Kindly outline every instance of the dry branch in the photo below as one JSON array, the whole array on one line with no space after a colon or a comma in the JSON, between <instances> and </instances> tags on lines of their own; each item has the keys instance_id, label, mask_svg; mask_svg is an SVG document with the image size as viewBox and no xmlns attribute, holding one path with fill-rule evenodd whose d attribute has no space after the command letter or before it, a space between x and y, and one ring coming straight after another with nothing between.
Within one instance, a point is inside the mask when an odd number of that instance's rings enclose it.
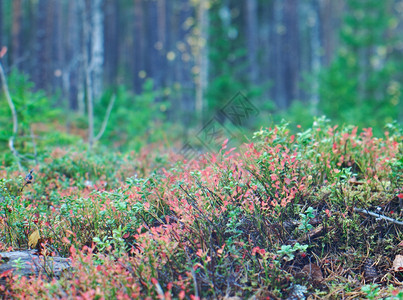
<instances>
[{"instance_id":1,"label":"dry branch","mask_svg":"<svg viewBox=\"0 0 403 300\"><path fill-rule=\"evenodd\" d=\"M381 214L372 212L367 210L356 208L354 208L354 211L366 214L377 218L378 219L382 219L387 221L390 222L395 223L393 224L403 225L403 222L399 221L389 217L382 215Z\"/></svg>"},{"instance_id":2,"label":"dry branch","mask_svg":"<svg viewBox=\"0 0 403 300\"><path fill-rule=\"evenodd\" d=\"M114 94L111 99L107 108L103 122L100 130L98 134L94 139L94 142L98 141L102 136L103 135L107 125L112 109L113 108L116 97L116 95Z\"/></svg>"},{"instance_id":3,"label":"dry branch","mask_svg":"<svg viewBox=\"0 0 403 300\"><path fill-rule=\"evenodd\" d=\"M0 61L0 77L2 85L3 90L9 106L12 113L13 125L13 133L11 137L9 139L9 147L14 156L16 157L18 166L20 170L21 171L22 171L22 167L20 161L19 155L17 151L14 146L14 140L18 133L18 121L16 109L10 94L9 91L4 70L2 65Z\"/></svg>"}]
</instances>

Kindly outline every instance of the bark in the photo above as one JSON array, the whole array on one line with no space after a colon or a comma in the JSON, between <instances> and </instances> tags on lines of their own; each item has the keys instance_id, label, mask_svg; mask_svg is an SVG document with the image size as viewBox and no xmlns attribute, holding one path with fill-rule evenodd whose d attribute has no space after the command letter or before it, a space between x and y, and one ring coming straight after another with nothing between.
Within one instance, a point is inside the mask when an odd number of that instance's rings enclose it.
<instances>
[{"instance_id":1,"label":"bark","mask_svg":"<svg viewBox=\"0 0 403 300\"><path fill-rule=\"evenodd\" d=\"M79 32L79 27L81 23L81 19L80 17L81 11L77 4L77 0L68 1L67 14L67 27L68 29L66 39L66 54L65 58L66 62L63 72L63 89L65 94L68 95L69 103L69 108L74 111L78 110L81 105L79 105L78 97L79 89L79 76L81 55L82 50L81 43L82 43Z\"/></svg>"},{"instance_id":2,"label":"bark","mask_svg":"<svg viewBox=\"0 0 403 300\"><path fill-rule=\"evenodd\" d=\"M298 19L298 0L286 0L284 3L284 17L285 33L282 40L283 50L284 76L283 80L285 84L284 88L285 94L285 107L289 106L294 99L299 99L299 79L300 81L299 73L300 65L299 58L299 42Z\"/></svg>"},{"instance_id":3,"label":"bark","mask_svg":"<svg viewBox=\"0 0 403 300\"><path fill-rule=\"evenodd\" d=\"M339 34L339 30L341 23L341 17L344 11L345 1L321 0L318 4L320 7L320 23L321 39L323 44L324 56L324 62L327 66L330 63L334 55L339 42L338 39Z\"/></svg>"},{"instance_id":4,"label":"bark","mask_svg":"<svg viewBox=\"0 0 403 300\"><path fill-rule=\"evenodd\" d=\"M145 40L144 15L144 11L143 6L141 0L134 0L134 39L135 43L134 50L134 86L135 92L140 93L144 82L144 78L140 77L141 72L145 72L145 54L146 56L145 47Z\"/></svg>"},{"instance_id":5,"label":"bark","mask_svg":"<svg viewBox=\"0 0 403 300\"><path fill-rule=\"evenodd\" d=\"M38 89L45 89L48 78L46 73L48 64L47 42L46 38L47 28L47 0L39 0L37 7L37 17L36 22L37 28L35 44L35 63L34 65L35 75L33 79Z\"/></svg>"},{"instance_id":6,"label":"bark","mask_svg":"<svg viewBox=\"0 0 403 300\"><path fill-rule=\"evenodd\" d=\"M181 0L181 4L178 8L179 10L178 27L179 27L177 39L181 44L178 54L179 56L176 65L176 80L179 82L181 91L181 104L182 120L187 128L188 128L193 120L192 114L195 110L195 105L193 91L194 87L191 69L193 65L190 60L191 54L191 50L188 43L186 42L189 32L189 28L185 27L184 25L187 19L192 16L192 11L189 2L185 0Z\"/></svg>"},{"instance_id":7,"label":"bark","mask_svg":"<svg viewBox=\"0 0 403 300\"><path fill-rule=\"evenodd\" d=\"M283 0L274 0L274 26L275 30L274 39L274 48L275 46L274 61L275 68L274 75L275 73L274 82L274 93L275 101L278 107L282 109L286 108L287 102L286 104L284 85L284 67L283 58L282 39L283 41L282 35L284 35L283 12Z\"/></svg>"},{"instance_id":8,"label":"bark","mask_svg":"<svg viewBox=\"0 0 403 300\"><path fill-rule=\"evenodd\" d=\"M249 69L248 72L248 78L251 84L257 84L258 75L259 69L257 61L258 41L258 30L259 26L258 25L257 4L257 0L249 0L245 1L246 7L246 35L248 54L247 52Z\"/></svg>"},{"instance_id":9,"label":"bark","mask_svg":"<svg viewBox=\"0 0 403 300\"><path fill-rule=\"evenodd\" d=\"M22 170L22 167L20 162L20 158L18 153L14 146L14 141L18 134L18 121L17 112L13 101L10 94L8 87L4 70L2 65L0 61L0 76L1 86L6 98L8 104L12 114L13 126L13 131L12 135L9 139L9 147L11 151L15 157L20 171Z\"/></svg>"},{"instance_id":10,"label":"bark","mask_svg":"<svg viewBox=\"0 0 403 300\"><path fill-rule=\"evenodd\" d=\"M77 78L77 93L78 113L83 116L85 115L86 102L87 80L86 78L89 67L88 49L89 45L89 25L90 27L87 11L86 3L81 0L76 0L76 9L78 17L77 27L77 31L79 34L79 43L77 44L78 50L78 55Z\"/></svg>"},{"instance_id":11,"label":"bark","mask_svg":"<svg viewBox=\"0 0 403 300\"><path fill-rule=\"evenodd\" d=\"M262 83L264 87L262 97L264 99L275 99L274 89L272 86L274 82L275 78L274 67L275 58L274 43L276 32L274 26L274 3L272 0L269 4L261 6L262 16L259 28L259 38L260 36L259 42L261 57L259 60L261 66L259 75L262 80L261 84Z\"/></svg>"},{"instance_id":12,"label":"bark","mask_svg":"<svg viewBox=\"0 0 403 300\"><path fill-rule=\"evenodd\" d=\"M93 95L94 97L93 90L92 71L89 56L89 48L91 51L91 43L90 39L91 35L90 31L91 29L90 19L87 13L86 9L82 10L83 34L83 51L82 53L83 57L83 61L85 76L85 86L87 110L88 128L88 142L89 150L91 150L93 146L94 142L94 119L93 104L94 102Z\"/></svg>"},{"instance_id":13,"label":"bark","mask_svg":"<svg viewBox=\"0 0 403 300\"><path fill-rule=\"evenodd\" d=\"M53 18L54 26L53 33L51 41L52 42L53 62L53 90L56 91L61 89L62 85L63 68L65 64L64 59L65 54L64 53L65 48L63 43L64 39L62 38L63 34L63 29L64 25L63 20L63 4L60 0L56 0L58 1L54 1L53 14ZM67 96L63 93L61 98L63 99Z\"/></svg>"},{"instance_id":14,"label":"bark","mask_svg":"<svg viewBox=\"0 0 403 300\"><path fill-rule=\"evenodd\" d=\"M118 84L118 69L120 64L119 59L120 43L121 31L119 25L120 10L120 6L119 1L108 0L106 3L105 20L105 25L104 29L105 35L104 43L105 55L105 62L104 67L105 77L108 84L113 86Z\"/></svg>"},{"instance_id":15,"label":"bark","mask_svg":"<svg viewBox=\"0 0 403 300\"><path fill-rule=\"evenodd\" d=\"M0 274L9 270L13 270L13 274L21 275L27 277L31 275L39 275L39 273L46 274L52 276L60 276L62 272L71 268L71 260L68 258L64 258L55 256L51 257L47 257L35 255L36 250L26 250L24 251L0 252ZM0 281L0 285L6 282L3 277ZM16 268L16 265L21 266L20 268Z\"/></svg>"},{"instance_id":16,"label":"bark","mask_svg":"<svg viewBox=\"0 0 403 300\"><path fill-rule=\"evenodd\" d=\"M13 0L12 5L13 12L12 21L12 59L13 63L17 62L21 55L21 36L22 8L22 1L20 0Z\"/></svg>"},{"instance_id":17,"label":"bark","mask_svg":"<svg viewBox=\"0 0 403 300\"><path fill-rule=\"evenodd\" d=\"M318 112L319 96L319 74L321 67L321 55L320 51L322 47L320 36L320 31L319 4L314 1L313 0L311 12L312 17L315 21L311 29L310 35L311 53L311 68L310 70L313 75L313 78L311 86L311 94L312 114L316 116Z\"/></svg>"},{"instance_id":18,"label":"bark","mask_svg":"<svg viewBox=\"0 0 403 300\"><path fill-rule=\"evenodd\" d=\"M158 49L159 65L157 71L160 77L159 82L161 88L166 86L166 77L169 76L167 72L167 64L166 55L167 51L166 44L166 36L167 16L166 12L167 6L166 0L158 0L157 3L158 25Z\"/></svg>"},{"instance_id":19,"label":"bark","mask_svg":"<svg viewBox=\"0 0 403 300\"><path fill-rule=\"evenodd\" d=\"M103 15L102 6L103 0L92 0L91 3L91 35L90 39L91 41L91 57L89 66L91 75L91 83L92 95L94 100L99 99L102 94L103 88L103 64L104 60L103 25Z\"/></svg>"},{"instance_id":20,"label":"bark","mask_svg":"<svg viewBox=\"0 0 403 300\"><path fill-rule=\"evenodd\" d=\"M196 102L195 107L198 121L201 122L203 119L204 98L204 94L207 88L208 80L208 11L207 6L208 4L206 0L200 0L197 13L199 31L198 42L198 49L196 58L199 72L196 79Z\"/></svg>"},{"instance_id":21,"label":"bark","mask_svg":"<svg viewBox=\"0 0 403 300\"><path fill-rule=\"evenodd\" d=\"M160 46L159 44L160 42L158 38L158 25L160 21L158 19L158 7L156 1L146 1L147 9L147 36L146 40L147 44L146 67L147 77L152 78L154 82L154 87L158 90L161 86L161 74L159 71L161 58L158 49Z\"/></svg>"},{"instance_id":22,"label":"bark","mask_svg":"<svg viewBox=\"0 0 403 300\"><path fill-rule=\"evenodd\" d=\"M0 20L0 51L3 46L3 33L4 35L3 30L3 0L0 0L0 17L1 15Z\"/></svg>"}]
</instances>

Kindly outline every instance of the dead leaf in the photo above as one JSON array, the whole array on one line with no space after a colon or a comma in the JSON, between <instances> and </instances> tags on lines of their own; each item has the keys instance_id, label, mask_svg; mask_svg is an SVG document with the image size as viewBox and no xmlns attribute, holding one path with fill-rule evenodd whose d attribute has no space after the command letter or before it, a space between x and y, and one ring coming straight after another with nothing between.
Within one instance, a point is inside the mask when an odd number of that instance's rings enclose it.
<instances>
[{"instance_id":1,"label":"dead leaf","mask_svg":"<svg viewBox=\"0 0 403 300\"><path fill-rule=\"evenodd\" d=\"M394 260L393 265L392 267L394 271L398 272L402 272L403 270L403 255L396 255L395 259Z\"/></svg>"},{"instance_id":2,"label":"dead leaf","mask_svg":"<svg viewBox=\"0 0 403 300\"><path fill-rule=\"evenodd\" d=\"M302 243L309 239L316 237L321 234L324 228L323 224L318 226L309 231L307 235L304 235L300 237L297 241L300 243ZM328 228L329 230L332 228Z\"/></svg>"},{"instance_id":3,"label":"dead leaf","mask_svg":"<svg viewBox=\"0 0 403 300\"><path fill-rule=\"evenodd\" d=\"M312 264L309 264L305 265L301 271L301 272L306 274L315 281L319 281L318 282L323 280L323 275L321 269L318 265L310 263Z\"/></svg>"},{"instance_id":4,"label":"dead leaf","mask_svg":"<svg viewBox=\"0 0 403 300\"><path fill-rule=\"evenodd\" d=\"M354 185L362 185L365 183L361 181L357 181L356 177L353 177L349 179L348 182L349 184Z\"/></svg>"},{"instance_id":5,"label":"dead leaf","mask_svg":"<svg viewBox=\"0 0 403 300\"><path fill-rule=\"evenodd\" d=\"M30 234L28 241L28 246L32 249L36 247L40 238L39 230L36 230Z\"/></svg>"}]
</instances>

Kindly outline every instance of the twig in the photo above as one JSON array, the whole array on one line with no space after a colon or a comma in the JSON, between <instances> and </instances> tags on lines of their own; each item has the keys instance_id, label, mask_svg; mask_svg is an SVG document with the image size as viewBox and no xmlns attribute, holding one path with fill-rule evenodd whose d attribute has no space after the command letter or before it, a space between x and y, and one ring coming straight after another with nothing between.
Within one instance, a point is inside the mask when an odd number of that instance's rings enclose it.
<instances>
[{"instance_id":1,"label":"twig","mask_svg":"<svg viewBox=\"0 0 403 300\"><path fill-rule=\"evenodd\" d=\"M107 110L105 114L105 117L102 124L101 128L98 134L94 139L94 142L98 141L102 136L103 135L107 125L112 109L114 105L114 103L116 99L116 95L114 94L111 99L108 105Z\"/></svg>"},{"instance_id":2,"label":"twig","mask_svg":"<svg viewBox=\"0 0 403 300\"><path fill-rule=\"evenodd\" d=\"M383 219L390 222L395 223L393 224L403 225L403 222L401 221L396 220L392 218L382 215L378 213L371 212L367 210L356 208L354 208L354 211L366 214L377 218L378 219Z\"/></svg>"},{"instance_id":3,"label":"twig","mask_svg":"<svg viewBox=\"0 0 403 300\"><path fill-rule=\"evenodd\" d=\"M22 171L22 167L20 161L19 155L17 151L14 147L14 140L18 133L18 121L16 109L12 99L9 92L8 86L6 80L6 78L2 64L0 63L0 77L2 84L2 88L3 90L9 106L12 113L13 125L13 133L11 137L9 139L9 147L14 156L16 157L18 166L20 171Z\"/></svg>"},{"instance_id":4,"label":"twig","mask_svg":"<svg viewBox=\"0 0 403 300\"><path fill-rule=\"evenodd\" d=\"M187 259L187 260L190 265L190 268L193 279L194 285L195 298L198 299L199 299L198 287L197 282L196 274L193 268L190 257L189 256L186 249L185 250L184 248Z\"/></svg>"},{"instance_id":5,"label":"twig","mask_svg":"<svg viewBox=\"0 0 403 300\"><path fill-rule=\"evenodd\" d=\"M154 284L159 297L157 298L164 300L166 299L163 291L162 288L157 279L153 278L155 279L155 283Z\"/></svg>"}]
</instances>

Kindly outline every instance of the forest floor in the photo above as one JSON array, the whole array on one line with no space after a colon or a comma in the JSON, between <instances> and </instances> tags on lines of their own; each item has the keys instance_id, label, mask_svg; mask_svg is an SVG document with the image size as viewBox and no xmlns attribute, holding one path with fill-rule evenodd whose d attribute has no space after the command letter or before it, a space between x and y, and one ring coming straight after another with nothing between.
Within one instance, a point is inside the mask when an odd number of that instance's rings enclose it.
<instances>
[{"instance_id":1,"label":"forest floor","mask_svg":"<svg viewBox=\"0 0 403 300\"><path fill-rule=\"evenodd\" d=\"M391 127L382 139L374 137L370 128L359 133L355 127L338 128L319 123L292 136L287 125L262 130L254 134L253 142L236 148L230 148L231 141L224 140L219 151L191 159L150 146L139 153L123 155L109 152L91 153L72 148L54 148L45 154L30 174L11 167L1 167L0 175L0 251L7 252L34 249L33 254L48 262L39 274L24 276L17 272L23 267L18 260L13 271L4 271L1 275L0 296L19 299L128 299L132 298L171 299L403 299L403 247L402 130ZM49 263L61 257L68 258L69 268L57 273Z\"/></svg>"}]
</instances>

